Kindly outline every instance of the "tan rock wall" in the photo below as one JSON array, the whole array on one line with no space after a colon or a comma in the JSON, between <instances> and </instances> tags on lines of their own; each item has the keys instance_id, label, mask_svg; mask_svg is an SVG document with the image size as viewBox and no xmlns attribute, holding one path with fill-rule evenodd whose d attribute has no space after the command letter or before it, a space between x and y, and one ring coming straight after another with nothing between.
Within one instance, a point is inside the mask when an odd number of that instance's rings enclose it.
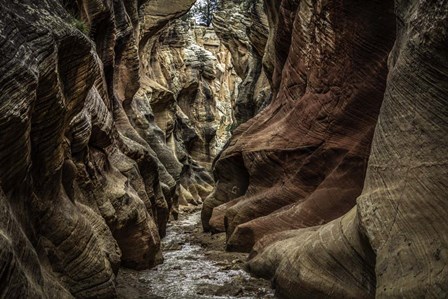
<instances>
[{"instance_id":1,"label":"tan rock wall","mask_svg":"<svg viewBox=\"0 0 448 299\"><path fill-rule=\"evenodd\" d=\"M239 93L235 100L234 111L236 122L235 127L255 116L261 110L268 105L271 99L271 90L269 80L263 69L263 58L269 33L269 26L267 17L262 0L255 1L224 1L221 5L221 9L214 14L213 23L213 27L222 42L230 52L232 56L232 60L236 72L242 81L239 87Z\"/></svg>"},{"instance_id":2,"label":"tan rock wall","mask_svg":"<svg viewBox=\"0 0 448 299\"><path fill-rule=\"evenodd\" d=\"M164 232L176 189L176 178L172 176L150 145L131 123L132 117L122 108L129 106L142 83L140 51L151 37L156 35L168 21L181 15L189 9L194 0L173 1L68 1L45 0L21 2L0 1L1 78L0 93L0 184L3 191L1 195L0 250L1 295L10 298L67 298L73 296L81 298L110 298L115 296L115 275L120 265L139 269L153 266L161 261L160 237Z\"/></svg>"},{"instance_id":3,"label":"tan rock wall","mask_svg":"<svg viewBox=\"0 0 448 299\"><path fill-rule=\"evenodd\" d=\"M240 79L232 66L230 53L216 35L213 29L195 25L193 21L178 21L171 23L160 35L149 42L142 56L142 62L145 66L144 83L137 94L138 99L134 100L132 109L138 113L145 113L150 116L150 122L159 128L156 138L152 137L155 149L164 165L177 165L177 168L166 167L173 177L180 177L181 186L176 189L181 204L200 204L213 188L213 181L208 172L215 157L224 146L231 135L232 125L234 121L233 112L234 100L237 96ZM140 129L146 131L145 127Z\"/></svg>"}]
</instances>

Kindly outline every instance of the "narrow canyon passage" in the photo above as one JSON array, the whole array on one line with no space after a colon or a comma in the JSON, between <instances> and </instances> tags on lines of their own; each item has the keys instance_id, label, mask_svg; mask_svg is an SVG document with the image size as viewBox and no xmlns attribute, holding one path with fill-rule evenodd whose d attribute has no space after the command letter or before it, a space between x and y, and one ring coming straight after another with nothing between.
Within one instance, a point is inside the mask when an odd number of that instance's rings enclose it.
<instances>
[{"instance_id":1,"label":"narrow canyon passage","mask_svg":"<svg viewBox=\"0 0 448 299\"><path fill-rule=\"evenodd\" d=\"M0 0L0 299L255 299L262 298L301 299L448 298L448 0L47 0Z\"/></svg>"},{"instance_id":2,"label":"narrow canyon passage","mask_svg":"<svg viewBox=\"0 0 448 299\"><path fill-rule=\"evenodd\" d=\"M202 232L199 208L182 209L179 220L170 223L167 230L167 235L162 242L162 249L164 253L164 263L152 269L143 271L135 271L127 269L121 269L117 278L117 286L119 298L125 299L138 298L156 299L171 298L200 299L222 299L241 298L245 299L260 298L274 298L269 281L253 278L241 268L247 258L247 254L226 252L224 247L225 241L225 234L212 235Z\"/></svg>"}]
</instances>

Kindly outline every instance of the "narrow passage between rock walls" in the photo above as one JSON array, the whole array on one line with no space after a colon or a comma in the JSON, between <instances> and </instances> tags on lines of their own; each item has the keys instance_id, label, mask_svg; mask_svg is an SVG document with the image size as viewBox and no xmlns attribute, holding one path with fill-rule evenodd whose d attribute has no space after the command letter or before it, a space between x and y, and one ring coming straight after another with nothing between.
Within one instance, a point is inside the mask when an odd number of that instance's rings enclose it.
<instances>
[{"instance_id":1,"label":"narrow passage between rock walls","mask_svg":"<svg viewBox=\"0 0 448 299\"><path fill-rule=\"evenodd\" d=\"M180 214L179 220L170 222L166 236L162 242L164 257L164 263L152 269L143 271L135 271L127 269L121 269L117 279L119 298L177 299L240 298L275 298L268 281L251 277L242 268L247 255L243 253L226 252L224 248L225 240L225 234L210 235L202 232L200 221L200 208L183 208Z\"/></svg>"}]
</instances>

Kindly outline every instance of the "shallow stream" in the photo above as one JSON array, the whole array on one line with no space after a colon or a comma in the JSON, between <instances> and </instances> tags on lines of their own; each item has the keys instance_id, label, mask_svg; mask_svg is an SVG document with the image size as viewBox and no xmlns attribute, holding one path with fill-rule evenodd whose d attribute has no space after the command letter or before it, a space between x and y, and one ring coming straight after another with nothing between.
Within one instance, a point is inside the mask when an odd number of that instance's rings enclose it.
<instances>
[{"instance_id":1,"label":"shallow stream","mask_svg":"<svg viewBox=\"0 0 448 299\"><path fill-rule=\"evenodd\" d=\"M135 287L144 286L146 290L142 293L141 289L138 298L195 299L268 298L274 298L269 287L269 282L253 278L241 268L246 255L238 253L228 253L223 250L225 236L212 236L202 233L200 226L200 210L192 213L183 213L178 221L172 221L168 228L167 235L162 242L164 257L164 263L150 270L134 272L134 277L139 281ZM131 294L125 294L121 297L131 298Z\"/></svg>"}]
</instances>

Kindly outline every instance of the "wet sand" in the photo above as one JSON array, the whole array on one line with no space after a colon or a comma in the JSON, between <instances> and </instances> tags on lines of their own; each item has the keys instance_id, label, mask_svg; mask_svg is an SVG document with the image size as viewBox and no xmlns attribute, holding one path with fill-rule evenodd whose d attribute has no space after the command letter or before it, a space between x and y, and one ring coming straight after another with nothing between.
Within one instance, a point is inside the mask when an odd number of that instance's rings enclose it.
<instances>
[{"instance_id":1,"label":"wet sand","mask_svg":"<svg viewBox=\"0 0 448 299\"><path fill-rule=\"evenodd\" d=\"M200 223L200 209L183 209L178 221L170 222L167 234L162 243L164 255L164 263L150 270L140 271L121 269L117 279L119 298L124 299L138 298L143 299L207 299L256 298L275 298L270 287L270 282L252 277L243 270L244 262L248 254L240 253L226 252L224 247L225 241L225 234L218 234L212 235L203 233Z\"/></svg>"}]
</instances>

